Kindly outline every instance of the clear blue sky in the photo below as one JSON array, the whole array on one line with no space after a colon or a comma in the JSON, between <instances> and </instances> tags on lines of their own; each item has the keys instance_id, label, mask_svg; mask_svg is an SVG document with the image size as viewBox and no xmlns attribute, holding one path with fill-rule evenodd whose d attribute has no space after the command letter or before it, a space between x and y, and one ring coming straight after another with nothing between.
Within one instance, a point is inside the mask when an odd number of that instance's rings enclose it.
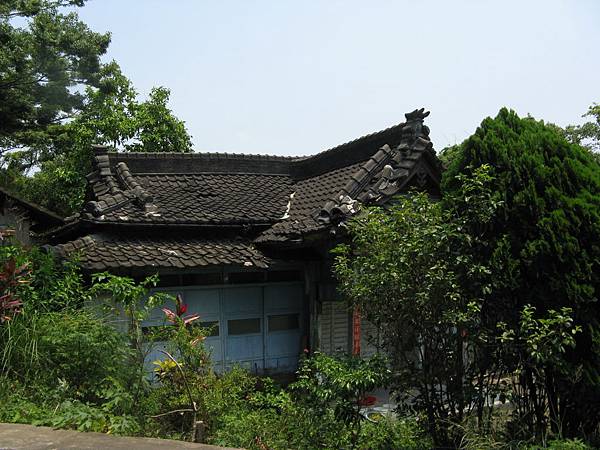
<instances>
[{"instance_id":1,"label":"clear blue sky","mask_svg":"<svg viewBox=\"0 0 600 450\"><path fill-rule=\"evenodd\" d=\"M309 1L92 0L78 13L96 31L112 31L112 40L107 59L116 59L142 95L146 95L152 86L163 85L172 90L171 105L176 115L185 121L198 151L221 151L291 155L310 154L401 122L404 113L420 106L432 111L428 121L436 149L459 142L472 133L484 117L495 114L502 105L560 125L582 122L581 116L592 102L600 102L600 0L517 0Z\"/></svg>"}]
</instances>

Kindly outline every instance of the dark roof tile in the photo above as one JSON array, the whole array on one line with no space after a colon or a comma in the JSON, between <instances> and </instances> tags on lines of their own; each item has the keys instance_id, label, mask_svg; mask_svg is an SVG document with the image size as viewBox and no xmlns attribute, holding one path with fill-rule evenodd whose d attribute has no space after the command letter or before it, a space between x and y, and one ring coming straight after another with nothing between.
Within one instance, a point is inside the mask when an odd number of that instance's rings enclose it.
<instances>
[{"instance_id":1,"label":"dark roof tile","mask_svg":"<svg viewBox=\"0 0 600 450\"><path fill-rule=\"evenodd\" d=\"M95 158L95 172L88 177L93 200L82 214L82 219L96 223L164 225L251 225L271 226L255 241L263 243L295 240L304 234L323 229L342 199L379 200L389 192L396 192L394 187L381 181L385 167L391 164L393 176L407 183L424 155L433 152L423 120L427 114L418 109L406 116L407 122L349 142L313 156L300 158L214 153L185 154L171 153L107 153L106 149L97 151ZM200 255L202 264L213 264L217 261L228 262L228 253L218 244L205 241L189 259L183 258L188 264ZM165 257L154 247L148 252L159 260ZM178 245L195 245L191 242Z\"/></svg>"},{"instance_id":2,"label":"dark roof tile","mask_svg":"<svg viewBox=\"0 0 600 450\"><path fill-rule=\"evenodd\" d=\"M271 264L272 260L257 248L250 240L229 239L204 239L184 238L180 240L176 238L154 238L148 237L140 239L121 235L94 234L86 236L67 243L56 246L55 250L62 256L72 256L77 254L79 262L83 267L89 270L100 270L132 268L161 268L188 269L213 265L217 266L226 265L243 267L245 262L251 261L258 267L266 268Z\"/></svg>"}]
</instances>

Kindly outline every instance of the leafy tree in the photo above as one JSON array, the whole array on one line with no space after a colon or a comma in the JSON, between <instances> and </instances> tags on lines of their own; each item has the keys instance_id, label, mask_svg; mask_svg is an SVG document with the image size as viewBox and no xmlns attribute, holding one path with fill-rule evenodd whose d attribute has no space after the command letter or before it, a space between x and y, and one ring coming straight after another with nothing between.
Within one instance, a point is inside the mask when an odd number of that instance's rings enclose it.
<instances>
[{"instance_id":1,"label":"leafy tree","mask_svg":"<svg viewBox=\"0 0 600 450\"><path fill-rule=\"evenodd\" d=\"M0 183L9 185L31 200L65 215L71 214L80 208L84 196L85 176L90 170L91 144L106 144L123 151L158 151L191 152L191 139L183 122L174 116L168 105L170 91L162 87L153 88L147 100L141 101L131 82L121 71L116 61L101 65L100 56L106 52L111 35L94 33L78 18L75 12L63 13L64 7L83 6L86 0L11 0L0 5L0 163ZM26 175L34 168L33 176Z\"/></svg>"},{"instance_id":2,"label":"leafy tree","mask_svg":"<svg viewBox=\"0 0 600 450\"><path fill-rule=\"evenodd\" d=\"M581 331L581 326L573 326L572 309L564 307L559 311L549 310L546 317L536 317L536 309L530 305L525 305L521 311L518 326L512 329L502 322L497 325L503 332L500 338L517 357L513 377L513 389L510 395L511 403L518 418L544 442L546 438L548 419L555 420L561 416L557 409L558 405L552 402L554 396L547 390L552 388L554 375L558 373L566 378L573 375L570 371L571 367L564 358L566 349L575 347L575 335Z\"/></svg>"},{"instance_id":3,"label":"leafy tree","mask_svg":"<svg viewBox=\"0 0 600 450\"><path fill-rule=\"evenodd\" d=\"M385 347L389 351L394 376L394 388L405 404L411 404L426 414L430 433L437 445L448 445L460 439L452 425L461 423L466 412L476 409L482 427L484 411L490 409L489 399L494 397L504 371L495 346L497 331L484 320L490 313L489 297L498 281L492 276L499 272L511 272L502 265L503 251L501 245L489 261L478 262L477 255L487 251L486 242L481 239L483 231L477 224L492 218L499 205L493 198L489 168L483 167L471 177L462 177L462 190L445 204L432 202L425 193L399 198L389 210L370 209L349 224L351 244L338 247L335 269L343 292L366 313L368 319L380 325Z\"/></svg>"},{"instance_id":4,"label":"leafy tree","mask_svg":"<svg viewBox=\"0 0 600 450\"><path fill-rule=\"evenodd\" d=\"M599 157L597 152L600 152L600 104L595 103L590 106L587 113L582 116L593 119L581 125L570 125L565 128L565 133L570 142L576 143L582 145L595 153L597 161Z\"/></svg>"},{"instance_id":5,"label":"leafy tree","mask_svg":"<svg viewBox=\"0 0 600 450\"><path fill-rule=\"evenodd\" d=\"M129 79L123 75L118 65L113 62L102 67L97 87L87 86L82 110L68 123L54 125L47 128L45 136L50 156L40 164L40 170L31 177L13 173L10 182L26 197L55 211L68 215L78 211L83 201L86 183L85 176L91 169L91 144L106 144L123 151L174 152L191 152L191 138L186 129L183 121L176 118L168 107L169 90L161 87L152 90L148 99L144 101L137 101L137 93Z\"/></svg>"},{"instance_id":6,"label":"leafy tree","mask_svg":"<svg viewBox=\"0 0 600 450\"><path fill-rule=\"evenodd\" d=\"M163 152L191 152L191 139L182 121L176 118L168 107L170 91L164 87L153 88L147 100L141 102L137 100L138 94L131 82L121 71L114 61L101 69L98 87L87 87L85 94L84 107L74 121L67 125L68 141L63 135L58 143L61 148L74 140L80 146L93 143L110 145L116 149L127 151Z\"/></svg>"},{"instance_id":7,"label":"leafy tree","mask_svg":"<svg viewBox=\"0 0 600 450\"><path fill-rule=\"evenodd\" d=\"M0 6L0 156L5 157L10 151L12 156L19 156L19 162L27 167L34 165L46 152L46 134L48 127L64 121L83 107L83 96L76 87L81 84L93 86L97 83L101 65L100 58L106 51L110 41L110 35L92 32L78 17L75 12L62 13L61 6L83 6L85 0L6 0Z\"/></svg>"},{"instance_id":8,"label":"leafy tree","mask_svg":"<svg viewBox=\"0 0 600 450\"><path fill-rule=\"evenodd\" d=\"M444 175L443 189L448 196L463 189L463 183L457 175L469 174L485 164L493 167L496 194L502 202L493 216L478 222L488 249L492 249L501 244L504 248L512 271L512 280L500 289L494 289L493 298L498 318L527 341L532 337L523 331L523 314L536 314L530 321L552 320L552 311L569 311L573 329L582 329L575 337L574 349L565 345L563 357L569 368L558 370L554 364L543 366L545 374L542 384L532 383L520 385L532 406L541 400L554 432L573 435L582 429L590 432L600 421L600 372L600 339L598 295L600 284L600 169L589 152L577 145L570 143L553 127L531 118L520 118L512 111L503 108L495 118L486 118L473 135L461 144L460 152ZM509 348L512 352L506 359L515 368L530 358L528 346L517 345ZM525 379L536 379L532 366L523 368ZM489 251L479 254L479 261L489 260ZM528 425L522 416L517 423ZM542 417L530 409L529 414ZM540 425L530 422L533 429Z\"/></svg>"},{"instance_id":9,"label":"leafy tree","mask_svg":"<svg viewBox=\"0 0 600 450\"><path fill-rule=\"evenodd\" d=\"M187 153L192 151L191 137L187 132L184 122L176 118L168 107L170 90L163 87L158 87L151 90L148 100L137 105L134 121L136 132L134 136L134 142L126 146L126 151L161 152L180 152Z\"/></svg>"},{"instance_id":10,"label":"leafy tree","mask_svg":"<svg viewBox=\"0 0 600 450\"><path fill-rule=\"evenodd\" d=\"M321 421L332 408L336 419L347 425L351 433L351 449L357 448L358 442L360 436L362 419L361 414L362 402L369 392L386 385L390 374L384 358L380 355L376 355L367 361L355 356L341 357L332 357L320 353L316 353L310 357L301 361L297 382L292 385L292 389L305 403L310 415Z\"/></svg>"},{"instance_id":11,"label":"leafy tree","mask_svg":"<svg viewBox=\"0 0 600 450\"><path fill-rule=\"evenodd\" d=\"M438 157L442 163L444 167L448 167L455 158L456 158L457 154L460 150L460 145L452 145L442 149L438 154Z\"/></svg>"}]
</instances>

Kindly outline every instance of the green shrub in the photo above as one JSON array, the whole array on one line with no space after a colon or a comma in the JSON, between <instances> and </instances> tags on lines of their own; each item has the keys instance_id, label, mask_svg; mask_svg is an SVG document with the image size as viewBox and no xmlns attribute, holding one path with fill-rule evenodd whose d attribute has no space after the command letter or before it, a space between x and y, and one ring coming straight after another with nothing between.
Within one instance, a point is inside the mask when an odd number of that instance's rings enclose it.
<instances>
[{"instance_id":1,"label":"green shrub","mask_svg":"<svg viewBox=\"0 0 600 450\"><path fill-rule=\"evenodd\" d=\"M97 404L85 403L75 399L63 399L64 394L60 390L38 385L27 386L2 376L0 380L0 422L15 423L23 423L73 429L81 431L92 431L126 435L137 434L141 428L138 418L126 413L123 408L125 406L130 409L127 405L130 397L126 391L109 384L99 392L100 399Z\"/></svg>"},{"instance_id":2,"label":"green shrub","mask_svg":"<svg viewBox=\"0 0 600 450\"><path fill-rule=\"evenodd\" d=\"M317 418L298 405L290 402L275 409L271 408L251 408L247 406L241 409L233 409L223 412L217 428L213 430L209 442L217 445L262 450L266 448L273 449L282 449L349 448L351 437L350 431L346 425L337 421L331 411Z\"/></svg>"},{"instance_id":3,"label":"green shrub","mask_svg":"<svg viewBox=\"0 0 600 450\"><path fill-rule=\"evenodd\" d=\"M17 381L6 377L0 376L0 422L15 423L33 423L40 424L45 418L50 416L52 411L45 407L41 401L33 401L28 397L26 389ZM42 396L47 392L38 392Z\"/></svg>"},{"instance_id":4,"label":"green shrub","mask_svg":"<svg viewBox=\"0 0 600 450\"><path fill-rule=\"evenodd\" d=\"M327 428L329 416L333 413L334 419L347 428L351 436L351 447L356 448L360 432L362 420L360 413L362 399L371 391L386 384L391 376L385 360L382 356L376 355L370 359L365 360L358 357L345 355L331 356L317 352L313 355L301 361L298 373L298 381L289 386L295 401L304 409L306 415L314 418L312 426L317 429L324 424Z\"/></svg>"},{"instance_id":5,"label":"green shrub","mask_svg":"<svg viewBox=\"0 0 600 450\"><path fill-rule=\"evenodd\" d=\"M385 418L377 423L367 422L362 425L358 448L362 449L379 450L428 450L432 448L432 443L429 437L427 437L423 430L413 418L404 418L400 419L390 418Z\"/></svg>"},{"instance_id":6,"label":"green shrub","mask_svg":"<svg viewBox=\"0 0 600 450\"><path fill-rule=\"evenodd\" d=\"M357 415L360 408L359 401L367 391L383 382L387 369L377 370L382 361L362 361L355 358L329 356L317 354L302 362L298 381L284 390L268 378L252 383L242 371L232 377L246 382L237 382L233 385L242 387L232 399L227 393L233 388L228 381L228 375L224 376L218 386L224 389L210 389L211 395L226 401L210 402L216 405L211 433L210 442L219 445L262 450L266 448L273 449L357 448L364 449L431 449L431 443L413 419L394 420L385 419L378 423L371 423Z\"/></svg>"},{"instance_id":7,"label":"green shrub","mask_svg":"<svg viewBox=\"0 0 600 450\"><path fill-rule=\"evenodd\" d=\"M220 426L210 440L212 444L231 447L261 450L265 448L274 449L282 449L289 448L291 444L286 432L288 427L282 427L282 422L281 417L275 410L260 410L250 411L243 409L244 410L232 411L222 417Z\"/></svg>"},{"instance_id":8,"label":"green shrub","mask_svg":"<svg viewBox=\"0 0 600 450\"><path fill-rule=\"evenodd\" d=\"M206 424L209 434L225 426L225 416L232 411L245 411L248 407L248 400L252 394L256 392L259 379L241 368L235 367L230 371L219 376L210 370L201 374L187 373L190 390L198 409L197 419L202 421ZM142 401L142 407L148 418L146 433L153 436L166 436L174 438L187 438L191 429L192 413L190 409L190 404L188 391L183 383L174 382L170 378L153 386L147 396ZM171 411L178 411L175 413L167 414Z\"/></svg>"},{"instance_id":9,"label":"green shrub","mask_svg":"<svg viewBox=\"0 0 600 450\"><path fill-rule=\"evenodd\" d=\"M250 408L233 409L223 415L219 427L210 438L210 443L225 446L260 450L269 449L307 449L326 448L330 449L353 448L352 431L350 427L336 419L332 410L319 417L312 416L309 411L290 401L291 402L280 402L279 408L248 409ZM427 450L432 448L431 441L414 419L406 418L401 420L389 418L376 423L366 421L362 423L358 440L354 448L376 450Z\"/></svg>"},{"instance_id":10,"label":"green shrub","mask_svg":"<svg viewBox=\"0 0 600 450\"><path fill-rule=\"evenodd\" d=\"M96 311L87 310L83 305L98 294L93 287L86 286L79 270L73 262L58 263L52 256L37 249L27 249L17 246L2 246L0 250L0 264L10 261L11 266L26 267L25 276L20 278L18 283L12 283L10 293L21 302L18 311L0 325L0 377L3 387L0 393L0 419L9 422L19 422L79 429L83 431L99 431L123 434L141 433L144 413L139 404L148 385L143 372L143 363L127 335L118 331ZM120 293L146 293L145 285L133 283L130 279L113 277L131 289L121 289ZM115 295L115 303L122 299Z\"/></svg>"},{"instance_id":11,"label":"green shrub","mask_svg":"<svg viewBox=\"0 0 600 450\"><path fill-rule=\"evenodd\" d=\"M535 445L527 447L527 450L540 450L544 449L553 450L591 450L592 447L589 446L579 439L567 439L565 440L553 440L549 441L545 447L543 446Z\"/></svg>"},{"instance_id":12,"label":"green shrub","mask_svg":"<svg viewBox=\"0 0 600 450\"><path fill-rule=\"evenodd\" d=\"M62 311L66 309L80 308L90 297L80 270L74 261L58 262L51 253L47 253L36 247L27 248L16 245L0 246L0 264L4 265L8 261L12 259L19 266L25 266L28 270L27 283L21 283L17 291L17 295L23 303L23 310L28 313L40 313Z\"/></svg>"},{"instance_id":13,"label":"green shrub","mask_svg":"<svg viewBox=\"0 0 600 450\"><path fill-rule=\"evenodd\" d=\"M1 364L4 372L19 379L50 386L61 386L64 391L69 390L72 396L84 400L93 400L98 397L98 392L109 377L122 386L130 382L131 370L129 363L130 354L124 335L85 310L56 313L34 314L23 314L0 329L0 340L4 345Z\"/></svg>"},{"instance_id":14,"label":"green shrub","mask_svg":"<svg viewBox=\"0 0 600 450\"><path fill-rule=\"evenodd\" d=\"M221 426L222 416L233 409L243 409L247 408L247 402L257 390L257 384L261 381L255 376L251 375L248 371L237 366L232 369L220 375L211 374L206 377L205 384L206 389L202 398L202 406L205 411L207 422L210 428L217 428Z\"/></svg>"},{"instance_id":15,"label":"green shrub","mask_svg":"<svg viewBox=\"0 0 600 450\"><path fill-rule=\"evenodd\" d=\"M139 418L132 415L139 414L133 395L136 384L130 351L125 336L84 309L60 312L20 314L0 329L0 341L5 345L0 356L3 373L0 384L0 420L90 431L110 432L117 434L136 434L140 429Z\"/></svg>"},{"instance_id":16,"label":"green shrub","mask_svg":"<svg viewBox=\"0 0 600 450\"><path fill-rule=\"evenodd\" d=\"M86 432L90 431L124 435L138 434L140 426L137 418L131 415L125 414L114 414L111 410L109 402L98 407L77 401L66 401L61 403L49 422L49 425L58 428L68 428Z\"/></svg>"}]
</instances>

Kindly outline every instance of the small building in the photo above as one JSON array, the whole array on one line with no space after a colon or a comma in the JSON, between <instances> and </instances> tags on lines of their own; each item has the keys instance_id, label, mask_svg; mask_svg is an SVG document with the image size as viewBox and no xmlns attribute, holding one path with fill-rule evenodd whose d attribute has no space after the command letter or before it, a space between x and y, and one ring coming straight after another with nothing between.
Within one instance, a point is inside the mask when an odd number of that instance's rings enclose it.
<instances>
[{"instance_id":1,"label":"small building","mask_svg":"<svg viewBox=\"0 0 600 450\"><path fill-rule=\"evenodd\" d=\"M0 238L2 243L17 241L27 246L35 242L37 236L42 235L50 229L63 226L65 222L63 218L41 206L26 200L0 186Z\"/></svg>"},{"instance_id":2,"label":"small building","mask_svg":"<svg viewBox=\"0 0 600 450\"><path fill-rule=\"evenodd\" d=\"M418 110L406 115L406 122L354 140L309 157L290 157L213 153L117 153L103 147L96 148L92 172L89 176L88 200L78 218L48 235L60 256L77 255L81 265L89 272L109 271L117 274L139 277L160 273L160 290L182 295L190 313L200 313L203 324L212 327L213 334L205 341L211 350L215 368L223 370L237 363L261 374L296 370L299 354L306 348L331 352L338 350L366 354L375 351L367 336L374 328L360 323L358 314L353 314L339 298L331 271L332 257L329 250L344 239L344 222L366 205L383 205L413 188L439 195L441 168L423 121L428 113ZM149 326L163 319L157 315L148 321Z\"/></svg>"}]
</instances>

